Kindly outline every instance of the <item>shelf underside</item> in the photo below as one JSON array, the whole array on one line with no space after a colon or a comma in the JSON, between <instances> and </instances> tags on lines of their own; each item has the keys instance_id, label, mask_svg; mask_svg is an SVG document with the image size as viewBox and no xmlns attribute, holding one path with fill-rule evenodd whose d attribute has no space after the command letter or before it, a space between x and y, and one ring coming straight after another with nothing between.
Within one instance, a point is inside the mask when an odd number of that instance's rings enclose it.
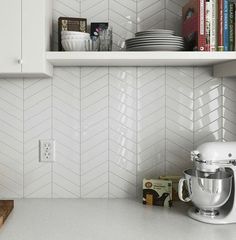
<instances>
[{"instance_id":1,"label":"shelf underside","mask_svg":"<svg viewBox=\"0 0 236 240\"><path fill-rule=\"evenodd\" d=\"M236 76L236 52L47 52L46 55L47 60L54 66L100 66L98 67L107 66L127 67L136 66L214 66L214 75L219 76Z\"/></svg>"}]
</instances>

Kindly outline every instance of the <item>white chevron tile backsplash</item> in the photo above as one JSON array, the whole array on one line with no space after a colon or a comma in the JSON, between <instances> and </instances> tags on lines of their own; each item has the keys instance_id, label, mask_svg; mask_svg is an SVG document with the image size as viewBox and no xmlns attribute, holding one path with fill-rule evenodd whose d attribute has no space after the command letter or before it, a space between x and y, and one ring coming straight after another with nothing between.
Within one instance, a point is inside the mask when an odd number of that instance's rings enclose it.
<instances>
[{"instance_id":1,"label":"white chevron tile backsplash","mask_svg":"<svg viewBox=\"0 0 236 240\"><path fill-rule=\"evenodd\" d=\"M52 117L52 104L51 106L52 98L52 94L51 90L52 80L50 79L25 79L24 82L24 140L24 172L24 198L36 198L40 197L47 198L51 198L52 194L52 177L51 170L52 172L52 167L50 163L44 164L39 162L39 139L47 139L52 137L52 129L51 125Z\"/></svg>"},{"instance_id":2,"label":"white chevron tile backsplash","mask_svg":"<svg viewBox=\"0 0 236 240\"><path fill-rule=\"evenodd\" d=\"M137 0L137 31L141 31L154 28L164 28L165 26L165 13L166 1L164 0Z\"/></svg>"},{"instance_id":3,"label":"white chevron tile backsplash","mask_svg":"<svg viewBox=\"0 0 236 240\"><path fill-rule=\"evenodd\" d=\"M56 139L56 161L53 165L53 197L64 197L75 198L80 196L80 68L54 68L53 89L53 138Z\"/></svg>"},{"instance_id":4,"label":"white chevron tile backsplash","mask_svg":"<svg viewBox=\"0 0 236 240\"><path fill-rule=\"evenodd\" d=\"M23 114L23 80L17 79L12 80L4 79L0 79L0 146L0 198L19 198L23 197L23 130L23 123L24 119Z\"/></svg>"},{"instance_id":5,"label":"white chevron tile backsplash","mask_svg":"<svg viewBox=\"0 0 236 240\"><path fill-rule=\"evenodd\" d=\"M219 79L212 77L212 67L206 67L87 67L59 67L54 69L54 77L50 79L0 79L0 198L133 198L141 196L142 181L144 177L157 177L164 174L181 174L184 169L190 166L190 151L202 143L208 141L236 141L236 79L232 78ZM109 22L113 29L113 50L122 50L125 39L134 36L136 31L152 28L170 28L180 34L181 8L187 0L54 0L53 15L54 50L57 50L57 20L59 16L84 17L90 22ZM39 139L51 139L56 139L56 163L39 163Z\"/></svg>"},{"instance_id":6,"label":"white chevron tile backsplash","mask_svg":"<svg viewBox=\"0 0 236 240\"><path fill-rule=\"evenodd\" d=\"M224 141L236 141L236 79L234 78L225 78L227 79L223 79L222 87L223 103L223 111L222 115L223 127L222 125L223 136L222 136Z\"/></svg>"},{"instance_id":7,"label":"white chevron tile backsplash","mask_svg":"<svg viewBox=\"0 0 236 240\"><path fill-rule=\"evenodd\" d=\"M146 67L144 68L138 68L138 81L137 88L138 100L137 98L138 133L137 144L138 148L137 177L137 186L138 194L141 194L142 179L146 177L147 178L154 178L165 173L165 67L157 67L159 68L152 67L150 68Z\"/></svg>"},{"instance_id":8,"label":"white chevron tile backsplash","mask_svg":"<svg viewBox=\"0 0 236 240\"><path fill-rule=\"evenodd\" d=\"M126 39L134 37L134 35L136 31L137 26L136 21L136 1L134 0L110 0L109 5L109 23L112 27L113 33L113 50L120 50L124 48L125 46L125 41Z\"/></svg>"},{"instance_id":9,"label":"white chevron tile backsplash","mask_svg":"<svg viewBox=\"0 0 236 240\"><path fill-rule=\"evenodd\" d=\"M236 89L235 79L218 79L212 77L212 69L207 67L196 68L190 67L108 67L67 67L56 68L53 79L0 80L0 121L2 127L0 131L1 140L0 145L0 198L97 198L133 198L141 195L142 178L147 177L157 177L164 174L179 174L191 165L189 154L192 149L202 143L208 141L231 141L236 140L236 113L234 109L236 105L235 93ZM53 137L56 141L56 163L39 163L38 143L39 139L47 139Z\"/></svg>"},{"instance_id":10,"label":"white chevron tile backsplash","mask_svg":"<svg viewBox=\"0 0 236 240\"><path fill-rule=\"evenodd\" d=\"M172 175L177 174L181 174L183 169L187 167L187 166L191 166L191 162L189 160L189 154L193 147L193 106L194 102L193 97L193 68L166 68L166 173Z\"/></svg>"},{"instance_id":11,"label":"white chevron tile backsplash","mask_svg":"<svg viewBox=\"0 0 236 240\"><path fill-rule=\"evenodd\" d=\"M222 88L221 79L213 78L212 75L212 68L201 67L203 68L194 68L194 146L196 147L200 144L209 141L218 141L222 140Z\"/></svg>"},{"instance_id":12,"label":"white chevron tile backsplash","mask_svg":"<svg viewBox=\"0 0 236 240\"><path fill-rule=\"evenodd\" d=\"M109 155L108 146L108 94L108 68L81 68L81 132L81 197L86 198L90 197L95 198L99 197L104 198L108 197L108 181L109 177L108 168L108 153Z\"/></svg>"},{"instance_id":13,"label":"white chevron tile backsplash","mask_svg":"<svg viewBox=\"0 0 236 240\"><path fill-rule=\"evenodd\" d=\"M137 155L137 147L136 143L137 133L137 112L136 99L137 95L136 86L136 68L110 68L109 71L109 197L113 198L130 197L136 197L136 177Z\"/></svg>"}]
</instances>

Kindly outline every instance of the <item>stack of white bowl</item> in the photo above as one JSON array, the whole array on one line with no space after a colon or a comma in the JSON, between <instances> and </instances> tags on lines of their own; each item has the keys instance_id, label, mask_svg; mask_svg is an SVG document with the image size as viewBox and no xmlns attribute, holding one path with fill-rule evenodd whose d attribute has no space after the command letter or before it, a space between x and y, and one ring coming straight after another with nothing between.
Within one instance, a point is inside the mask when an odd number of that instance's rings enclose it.
<instances>
[{"instance_id":1,"label":"stack of white bowl","mask_svg":"<svg viewBox=\"0 0 236 240\"><path fill-rule=\"evenodd\" d=\"M85 51L85 42L90 39L90 34L88 33L72 31L62 31L61 34L61 41L62 47L63 47L65 51Z\"/></svg>"}]
</instances>

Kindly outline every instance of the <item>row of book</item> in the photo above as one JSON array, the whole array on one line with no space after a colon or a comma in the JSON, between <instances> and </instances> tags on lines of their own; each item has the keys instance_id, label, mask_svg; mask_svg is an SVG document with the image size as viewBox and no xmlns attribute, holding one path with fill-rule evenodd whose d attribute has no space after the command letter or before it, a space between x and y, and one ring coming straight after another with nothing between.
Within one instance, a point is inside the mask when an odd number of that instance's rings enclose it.
<instances>
[{"instance_id":1,"label":"row of book","mask_svg":"<svg viewBox=\"0 0 236 240\"><path fill-rule=\"evenodd\" d=\"M183 7L183 35L185 43L185 49L188 51L236 51L235 28L235 3L229 0L192 0Z\"/></svg>"}]
</instances>

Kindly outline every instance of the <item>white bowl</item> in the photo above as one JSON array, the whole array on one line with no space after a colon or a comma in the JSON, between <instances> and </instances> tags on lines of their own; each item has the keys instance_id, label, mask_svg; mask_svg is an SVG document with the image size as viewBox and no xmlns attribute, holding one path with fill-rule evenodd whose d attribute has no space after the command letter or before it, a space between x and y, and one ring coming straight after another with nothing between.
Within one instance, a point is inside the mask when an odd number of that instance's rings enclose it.
<instances>
[{"instance_id":1,"label":"white bowl","mask_svg":"<svg viewBox=\"0 0 236 240\"><path fill-rule=\"evenodd\" d=\"M90 34L88 33L83 32L71 31L62 31L61 34L61 36L67 36L71 35L82 36L90 36Z\"/></svg>"},{"instance_id":2,"label":"white bowl","mask_svg":"<svg viewBox=\"0 0 236 240\"><path fill-rule=\"evenodd\" d=\"M62 40L61 42L63 47L65 51L85 51L85 40Z\"/></svg>"},{"instance_id":3,"label":"white bowl","mask_svg":"<svg viewBox=\"0 0 236 240\"><path fill-rule=\"evenodd\" d=\"M69 35L67 36L63 36L62 35L61 40L89 40L90 38L90 36L79 36L73 35Z\"/></svg>"}]
</instances>

